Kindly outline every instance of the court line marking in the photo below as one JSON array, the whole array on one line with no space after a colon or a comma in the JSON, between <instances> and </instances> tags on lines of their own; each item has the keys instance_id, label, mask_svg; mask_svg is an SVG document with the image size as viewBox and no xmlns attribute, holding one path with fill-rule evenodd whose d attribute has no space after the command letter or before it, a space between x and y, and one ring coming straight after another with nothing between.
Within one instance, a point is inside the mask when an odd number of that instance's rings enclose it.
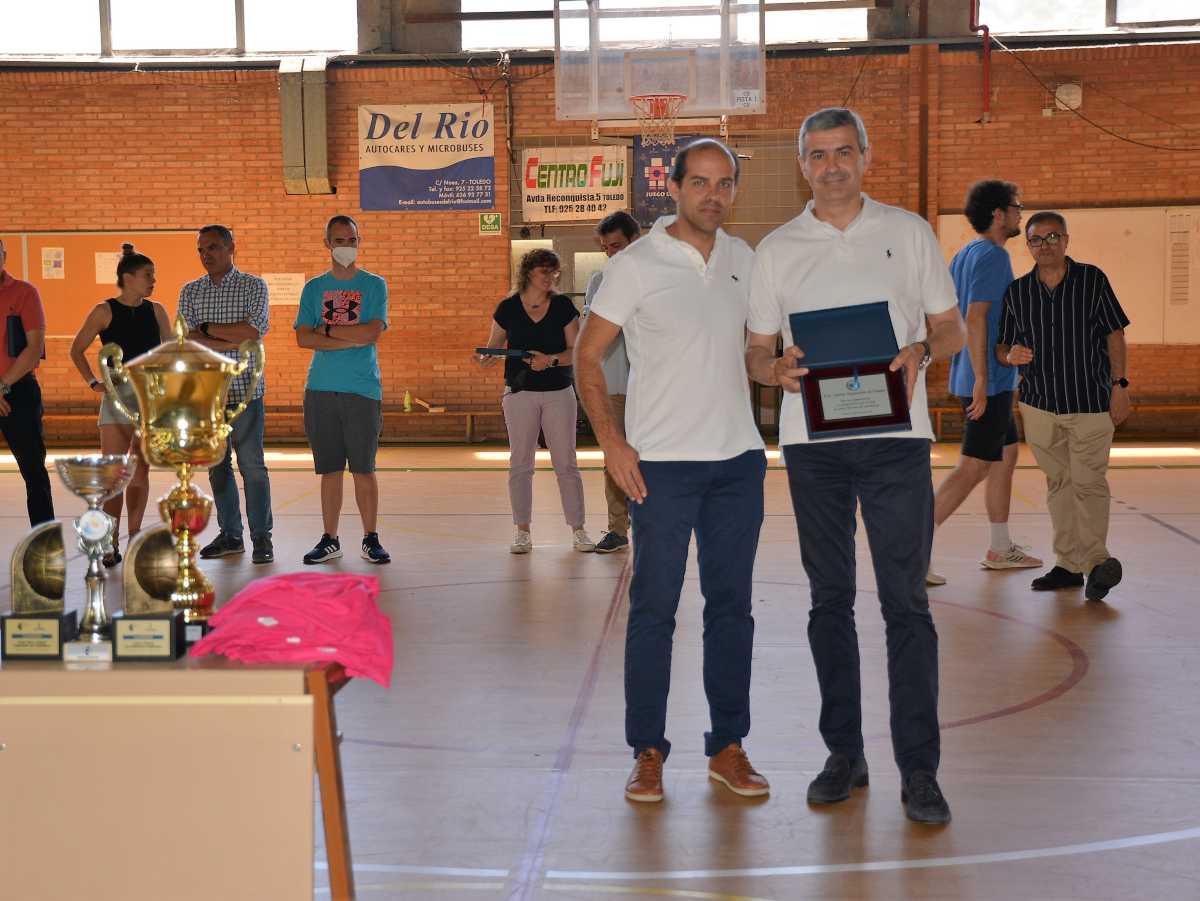
<instances>
[{"instance_id":1,"label":"court line marking","mask_svg":"<svg viewBox=\"0 0 1200 901\"><path fill-rule=\"evenodd\" d=\"M1200 839L1200 827L1092 842L1035 849L922 859L869 861L858 863L727 869L681 870L650 872L615 872L563 870L549 870L544 877L548 880L630 881L635 880L678 880L712 878L793 876L861 872L874 872L951 867L1052 858L1135 848L1189 840Z\"/></svg>"},{"instance_id":2,"label":"court line marking","mask_svg":"<svg viewBox=\"0 0 1200 901\"><path fill-rule=\"evenodd\" d=\"M544 891L570 892L585 891L590 893L662 896L695 899L709 899L709 901L772 901L772 899L705 891L645 887L624 887L589 884L569 883L571 884L546 884L542 886Z\"/></svg>"},{"instance_id":3,"label":"court line marking","mask_svg":"<svg viewBox=\"0 0 1200 901\"><path fill-rule=\"evenodd\" d=\"M1164 521L1151 514L1145 513L1140 513L1143 517L1195 544L1200 544L1200 540L1187 532Z\"/></svg>"},{"instance_id":4,"label":"court line marking","mask_svg":"<svg viewBox=\"0 0 1200 901\"><path fill-rule=\"evenodd\" d=\"M385 864L354 864L353 868L356 873L377 873L428 876L477 877L484 878L507 878L511 872L506 869L470 868ZM313 865L318 872L328 870L328 861L318 861Z\"/></svg>"}]
</instances>

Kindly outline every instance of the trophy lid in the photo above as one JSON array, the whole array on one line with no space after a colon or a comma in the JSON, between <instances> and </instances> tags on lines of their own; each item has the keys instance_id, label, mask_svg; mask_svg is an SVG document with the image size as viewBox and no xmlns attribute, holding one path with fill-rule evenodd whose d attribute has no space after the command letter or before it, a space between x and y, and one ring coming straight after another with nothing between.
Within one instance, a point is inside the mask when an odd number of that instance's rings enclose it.
<instances>
[{"instance_id":1,"label":"trophy lid","mask_svg":"<svg viewBox=\"0 0 1200 901\"><path fill-rule=\"evenodd\" d=\"M163 371L193 372L207 370L226 371L239 365L237 362L195 341L187 339L187 326L182 316L177 316L174 325L175 339L167 341L126 363L125 367L145 371Z\"/></svg>"}]
</instances>

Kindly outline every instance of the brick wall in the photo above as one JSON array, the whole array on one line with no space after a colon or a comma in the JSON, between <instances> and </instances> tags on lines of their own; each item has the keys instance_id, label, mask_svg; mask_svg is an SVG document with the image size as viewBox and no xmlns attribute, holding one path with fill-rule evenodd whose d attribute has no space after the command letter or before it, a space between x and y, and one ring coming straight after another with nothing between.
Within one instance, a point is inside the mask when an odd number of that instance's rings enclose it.
<instances>
[{"instance_id":1,"label":"brick wall","mask_svg":"<svg viewBox=\"0 0 1200 901\"><path fill-rule=\"evenodd\" d=\"M0 71L0 167L6 175L3 231L189 228L216 220L236 228L239 266L250 272L320 272L329 265L320 232L330 214L351 212L362 224L362 264L389 280L392 327L379 344L387 399L397 404L405 390L455 409L493 409L501 387L498 370L481 373L470 360L470 349L485 336L492 308L508 287L508 242L502 237L480 237L475 213L386 213L358 211L356 113L359 104L477 100L479 90L462 69L371 66L332 68L328 93L331 179L339 191L335 196L289 196L283 192L277 75L271 71L117 73ZM1151 151L1118 141L1070 117L1042 117L1043 92L1011 58L994 53L992 122L981 126L978 52L916 47L872 54L772 57L768 64L768 115L733 119L734 133L795 128L806 112L851 100L870 128L874 158L865 189L877 199L920 210L921 172L925 172L925 215L959 208L968 183L995 174L1019 182L1030 206L1200 203L1200 153ZM1147 142L1185 146L1200 143L1200 55L1191 44L1028 52L1021 54L1042 76L1083 79L1088 115L1116 130ZM296 347L290 327L295 308L276 307L267 341L271 436L282 438L298 434L294 409L299 406L309 353ZM1200 347L1133 347L1130 357L1136 398L1200 402ZM52 340L41 374L55 439L94 440L94 401L66 359L67 341ZM514 134L587 134L587 124L555 121L553 76L543 65L514 69ZM505 157L505 92L496 84L497 209L508 210L510 167ZM388 425L389 437L454 437L462 424L396 416ZM1141 421L1151 432L1197 428L1194 416ZM935 401L946 378L941 367L931 374ZM483 433L504 434L493 419Z\"/></svg>"}]
</instances>

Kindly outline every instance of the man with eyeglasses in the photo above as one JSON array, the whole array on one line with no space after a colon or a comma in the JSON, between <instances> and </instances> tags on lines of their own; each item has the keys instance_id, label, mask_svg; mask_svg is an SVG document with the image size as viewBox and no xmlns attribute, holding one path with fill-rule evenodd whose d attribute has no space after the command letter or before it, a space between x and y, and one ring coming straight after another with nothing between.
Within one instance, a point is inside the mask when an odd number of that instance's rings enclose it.
<instances>
[{"instance_id":1,"label":"man with eyeglasses","mask_svg":"<svg viewBox=\"0 0 1200 901\"><path fill-rule=\"evenodd\" d=\"M982 180L971 186L965 199L964 212L978 236L956 254L950 265L959 307L967 325L967 345L951 359L949 391L961 399L965 416L961 454L958 464L937 489L934 502L934 525L939 528L981 482L986 482L985 502L990 528L990 546L979 564L989 570L1041 567L1043 562L1012 541L1008 525L1013 476L1017 461L1019 439L1013 415L1013 396L1017 386L1017 370L997 360L992 351L998 340L1003 296L1013 278L1010 258L1003 245L1019 233L1023 207L1016 184L998 180ZM927 585L944 585L946 578L930 569L926 577Z\"/></svg>"},{"instance_id":2,"label":"man with eyeglasses","mask_svg":"<svg viewBox=\"0 0 1200 901\"><path fill-rule=\"evenodd\" d=\"M1069 240L1065 218L1054 212L1039 212L1026 225L1026 239L1037 266L1012 284L1005 295L996 358L1009 365L1019 366L1023 381L1020 406L1027 441L1047 479L1047 502L1053 526L1056 566L1032 582L1033 589L1045 591L1084 587L1087 600L1101 601L1122 579L1122 565L1107 550L1110 498L1106 474L1114 429L1130 415L1124 328L1130 324L1102 270L1066 256Z\"/></svg>"}]
</instances>

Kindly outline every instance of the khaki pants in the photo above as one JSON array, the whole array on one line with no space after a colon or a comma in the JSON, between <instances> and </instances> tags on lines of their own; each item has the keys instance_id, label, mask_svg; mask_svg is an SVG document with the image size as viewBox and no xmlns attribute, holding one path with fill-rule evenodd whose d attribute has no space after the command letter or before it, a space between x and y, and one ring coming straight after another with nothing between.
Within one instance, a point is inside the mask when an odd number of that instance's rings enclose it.
<instances>
[{"instance_id":1,"label":"khaki pants","mask_svg":"<svg viewBox=\"0 0 1200 901\"><path fill-rule=\"evenodd\" d=\"M608 512L608 531L623 537L628 537L630 522L628 499L625 493L612 478L607 468L604 469L605 493ZM626 394L609 395L611 401L614 419L623 436L624 434L625 408Z\"/></svg>"},{"instance_id":2,"label":"khaki pants","mask_svg":"<svg viewBox=\"0 0 1200 901\"><path fill-rule=\"evenodd\" d=\"M1020 403L1026 439L1047 479L1047 503L1054 531L1054 547L1057 565L1072 572L1086 574L1095 566L1109 557L1106 541L1109 522L1110 494L1106 476L1114 426L1109 413L1054 414Z\"/></svg>"}]
</instances>

